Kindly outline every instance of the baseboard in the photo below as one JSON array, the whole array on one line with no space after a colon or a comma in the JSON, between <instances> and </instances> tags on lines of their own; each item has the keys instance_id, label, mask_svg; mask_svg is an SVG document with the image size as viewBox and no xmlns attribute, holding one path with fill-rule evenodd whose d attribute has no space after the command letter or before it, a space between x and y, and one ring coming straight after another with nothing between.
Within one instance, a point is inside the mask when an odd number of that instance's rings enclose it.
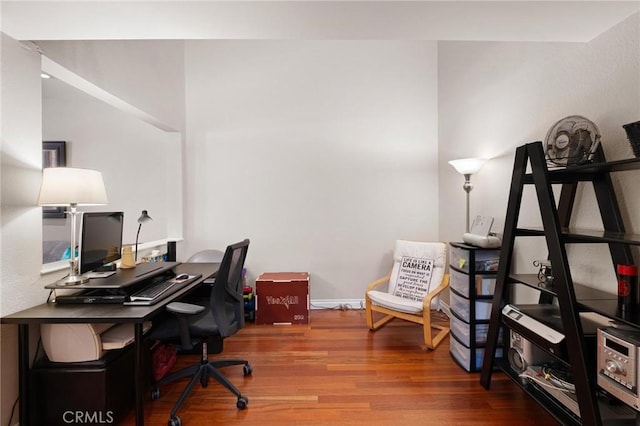
<instances>
[{"instance_id":1,"label":"baseboard","mask_svg":"<svg viewBox=\"0 0 640 426\"><path fill-rule=\"evenodd\" d=\"M321 309L353 310L357 310L364 309L364 299L318 299L310 301L310 307L312 310Z\"/></svg>"},{"instance_id":2,"label":"baseboard","mask_svg":"<svg viewBox=\"0 0 640 426\"><path fill-rule=\"evenodd\" d=\"M310 310L325 309L332 309L343 310L356 309L354 310L364 309L364 299L316 299L310 301ZM449 317L451 317L450 310L450 306L440 298L439 303L439 309Z\"/></svg>"}]
</instances>

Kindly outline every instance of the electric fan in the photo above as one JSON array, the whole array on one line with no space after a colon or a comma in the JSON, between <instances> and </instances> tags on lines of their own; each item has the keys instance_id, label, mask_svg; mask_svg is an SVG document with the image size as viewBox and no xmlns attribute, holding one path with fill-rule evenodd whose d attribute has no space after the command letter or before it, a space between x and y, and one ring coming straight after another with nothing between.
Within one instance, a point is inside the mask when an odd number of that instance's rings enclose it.
<instances>
[{"instance_id":1,"label":"electric fan","mask_svg":"<svg viewBox=\"0 0 640 426\"><path fill-rule=\"evenodd\" d=\"M595 123L584 117L577 115L572 115L564 118L555 123L548 132L545 139L545 146L547 162L550 166L559 167L565 167L569 165L581 164L590 162L600 142L600 133Z\"/></svg>"}]
</instances>

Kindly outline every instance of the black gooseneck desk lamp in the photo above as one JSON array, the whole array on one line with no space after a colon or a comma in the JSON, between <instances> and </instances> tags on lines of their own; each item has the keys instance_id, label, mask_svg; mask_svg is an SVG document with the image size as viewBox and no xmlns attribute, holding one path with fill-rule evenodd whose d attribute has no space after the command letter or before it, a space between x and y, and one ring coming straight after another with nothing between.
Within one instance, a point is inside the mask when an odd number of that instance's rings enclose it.
<instances>
[{"instance_id":1,"label":"black gooseneck desk lamp","mask_svg":"<svg viewBox=\"0 0 640 426\"><path fill-rule=\"evenodd\" d=\"M153 220L152 219L148 214L148 210L142 210L141 216L136 220L139 224L136 236L135 251L135 260L137 263L138 248L138 244L140 231L143 223Z\"/></svg>"}]
</instances>

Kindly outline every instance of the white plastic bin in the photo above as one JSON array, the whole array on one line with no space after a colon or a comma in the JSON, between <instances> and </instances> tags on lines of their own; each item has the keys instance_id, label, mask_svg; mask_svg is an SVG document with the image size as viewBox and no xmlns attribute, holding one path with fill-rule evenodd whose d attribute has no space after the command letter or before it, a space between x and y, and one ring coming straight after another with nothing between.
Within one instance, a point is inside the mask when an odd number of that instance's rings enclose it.
<instances>
[{"instance_id":1,"label":"white plastic bin","mask_svg":"<svg viewBox=\"0 0 640 426\"><path fill-rule=\"evenodd\" d=\"M465 272L469 272L469 255L470 251L468 250L457 247L450 245L450 255L449 257L451 266Z\"/></svg>"},{"instance_id":2,"label":"white plastic bin","mask_svg":"<svg viewBox=\"0 0 640 426\"><path fill-rule=\"evenodd\" d=\"M479 370L482 366L484 354L484 348L477 348L474 352L473 361L472 358L471 349L459 342L454 338L450 338L450 352L453 358L467 371L474 371ZM502 357L502 348L496 348L496 357Z\"/></svg>"},{"instance_id":3,"label":"white plastic bin","mask_svg":"<svg viewBox=\"0 0 640 426\"><path fill-rule=\"evenodd\" d=\"M470 322L470 300L463 297L459 296L452 292L450 292L450 309L459 317L466 322ZM488 300L477 300L475 303L475 320L487 320L490 318L491 310L491 300L487 299Z\"/></svg>"},{"instance_id":4,"label":"white plastic bin","mask_svg":"<svg viewBox=\"0 0 640 426\"><path fill-rule=\"evenodd\" d=\"M453 269L450 269L450 287L458 293L468 298L469 296L469 282L470 276L461 272L457 271Z\"/></svg>"},{"instance_id":5,"label":"white plastic bin","mask_svg":"<svg viewBox=\"0 0 640 426\"><path fill-rule=\"evenodd\" d=\"M475 290L477 296L489 296L494 294L495 287L496 281L496 275L476 275Z\"/></svg>"},{"instance_id":6,"label":"white plastic bin","mask_svg":"<svg viewBox=\"0 0 640 426\"><path fill-rule=\"evenodd\" d=\"M498 266L500 254L500 250L476 250L475 253L475 272L494 271L494 272L498 270Z\"/></svg>"},{"instance_id":7,"label":"white plastic bin","mask_svg":"<svg viewBox=\"0 0 640 426\"><path fill-rule=\"evenodd\" d=\"M457 339L465 345L470 347L471 325L459 319L454 316L452 316L450 321L451 333L453 333ZM488 329L488 324L475 324L475 340L476 344L484 344L486 341Z\"/></svg>"}]
</instances>

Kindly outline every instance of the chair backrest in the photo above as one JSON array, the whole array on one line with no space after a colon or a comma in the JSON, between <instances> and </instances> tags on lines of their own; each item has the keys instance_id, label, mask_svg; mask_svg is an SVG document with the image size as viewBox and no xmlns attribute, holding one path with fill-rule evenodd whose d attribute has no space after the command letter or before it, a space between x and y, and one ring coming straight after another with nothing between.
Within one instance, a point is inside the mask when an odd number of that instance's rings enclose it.
<instances>
[{"instance_id":1,"label":"chair backrest","mask_svg":"<svg viewBox=\"0 0 640 426\"><path fill-rule=\"evenodd\" d=\"M394 254L394 262L388 288L388 293L411 300L420 301L431 291L439 286L445 274L446 260L446 244L439 242L418 242L402 240L397 240Z\"/></svg>"},{"instance_id":2,"label":"chair backrest","mask_svg":"<svg viewBox=\"0 0 640 426\"><path fill-rule=\"evenodd\" d=\"M244 326L243 271L249 244L249 238L242 241L228 246L225 251L220 267L216 275L210 297L210 304L213 316L222 337L226 337L235 333Z\"/></svg>"}]
</instances>

